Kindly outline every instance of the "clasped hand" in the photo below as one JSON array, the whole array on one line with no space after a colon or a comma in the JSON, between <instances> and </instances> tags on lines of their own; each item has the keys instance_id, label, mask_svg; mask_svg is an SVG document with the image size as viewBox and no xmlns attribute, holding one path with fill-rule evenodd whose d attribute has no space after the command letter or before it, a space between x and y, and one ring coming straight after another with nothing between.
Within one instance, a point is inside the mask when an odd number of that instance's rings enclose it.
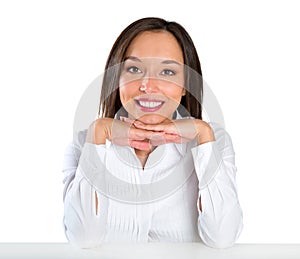
<instances>
[{"instance_id":1,"label":"clasped hand","mask_svg":"<svg viewBox=\"0 0 300 259\"><path fill-rule=\"evenodd\" d=\"M163 122L158 124L146 124L138 120L133 120L125 117L121 117L120 120L109 118L102 118L95 121L90 127L88 133L87 141L96 144L105 144L106 138L113 143L123 146L130 146L139 150L151 150L153 147L168 143L175 143L179 144L188 142L197 138L197 143L200 144L215 140L213 132L209 124L204 121L197 119L189 119L171 120L167 119Z\"/></svg>"}]
</instances>

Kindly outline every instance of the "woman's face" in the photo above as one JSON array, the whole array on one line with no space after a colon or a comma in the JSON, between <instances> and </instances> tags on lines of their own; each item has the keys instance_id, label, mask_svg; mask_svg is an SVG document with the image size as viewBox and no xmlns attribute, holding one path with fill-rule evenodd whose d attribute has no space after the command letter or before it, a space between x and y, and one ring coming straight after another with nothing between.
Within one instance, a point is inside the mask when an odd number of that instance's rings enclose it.
<instances>
[{"instance_id":1,"label":"woman's face","mask_svg":"<svg viewBox=\"0 0 300 259\"><path fill-rule=\"evenodd\" d=\"M185 93L183 86L184 84L183 53L175 37L170 33L165 31L153 32L150 31L139 34L131 43L126 53L125 60L123 65L119 84L120 98L123 106L127 111L130 118L137 119L148 124L155 124L163 122L165 119L170 118L180 103L182 97Z\"/></svg>"}]
</instances>

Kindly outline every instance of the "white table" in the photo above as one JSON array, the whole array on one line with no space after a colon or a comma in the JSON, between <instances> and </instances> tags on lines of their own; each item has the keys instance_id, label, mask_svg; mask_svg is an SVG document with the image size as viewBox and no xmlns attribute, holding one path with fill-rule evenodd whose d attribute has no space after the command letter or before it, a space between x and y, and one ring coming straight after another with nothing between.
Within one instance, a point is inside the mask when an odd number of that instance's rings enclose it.
<instances>
[{"instance_id":1,"label":"white table","mask_svg":"<svg viewBox=\"0 0 300 259\"><path fill-rule=\"evenodd\" d=\"M136 258L143 259L151 258L152 259L172 259L205 258L209 259L211 258L242 259L246 258L257 259L273 259L282 258L280 259L300 258L300 244L236 244L234 247L225 249L214 249L207 247L200 243L158 243L136 244L106 244L96 249L81 249L70 245L66 243L0 243L0 258L6 259L13 258L29 258L33 259L38 258L40 259L45 258L53 259L58 258L69 258L73 259L80 258L94 259L110 258L114 259L119 258L125 259L128 258L132 259Z\"/></svg>"}]
</instances>

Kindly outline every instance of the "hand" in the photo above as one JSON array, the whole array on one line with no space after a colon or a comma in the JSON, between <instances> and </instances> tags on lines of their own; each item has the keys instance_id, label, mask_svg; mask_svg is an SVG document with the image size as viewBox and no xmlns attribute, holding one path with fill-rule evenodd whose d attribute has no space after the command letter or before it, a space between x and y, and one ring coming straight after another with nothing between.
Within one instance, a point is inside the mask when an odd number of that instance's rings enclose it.
<instances>
[{"instance_id":1,"label":"hand","mask_svg":"<svg viewBox=\"0 0 300 259\"><path fill-rule=\"evenodd\" d=\"M92 123L89 128L86 141L95 144L105 144L106 140L107 139L113 143L123 146L130 146L137 149L142 150L151 150L152 146L149 140L152 139L157 138L164 133L154 131L141 129L137 128L133 125L122 121L110 118L100 118Z\"/></svg>"},{"instance_id":2,"label":"hand","mask_svg":"<svg viewBox=\"0 0 300 259\"><path fill-rule=\"evenodd\" d=\"M168 119L163 122L159 124L145 124L137 120L133 120L123 117L120 119L133 125L137 128L153 132L159 132L164 133L158 137L153 137L150 141L153 146L155 146L167 143L183 143L188 142L196 138L198 145L215 140L213 131L207 122L197 119L190 119L170 120Z\"/></svg>"}]
</instances>

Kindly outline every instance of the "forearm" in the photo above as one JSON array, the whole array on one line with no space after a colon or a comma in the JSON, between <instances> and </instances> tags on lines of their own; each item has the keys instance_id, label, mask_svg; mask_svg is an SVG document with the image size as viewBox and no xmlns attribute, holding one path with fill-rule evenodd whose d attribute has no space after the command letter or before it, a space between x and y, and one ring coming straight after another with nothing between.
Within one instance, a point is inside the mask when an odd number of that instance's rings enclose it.
<instances>
[{"instance_id":1,"label":"forearm","mask_svg":"<svg viewBox=\"0 0 300 259\"><path fill-rule=\"evenodd\" d=\"M108 127L110 127L111 121L111 119L102 118L93 122L89 127L86 140L88 143L100 145L100 144L104 144L106 143L106 139L109 139L109 132Z\"/></svg>"},{"instance_id":2,"label":"forearm","mask_svg":"<svg viewBox=\"0 0 300 259\"><path fill-rule=\"evenodd\" d=\"M105 216L105 211L102 211L101 216L98 212L98 198L97 193L93 187L83 178L81 174L77 170L76 175L73 183L71 188L68 192L65 199L64 204L64 219L65 233L67 238L69 242L83 248L95 247L101 244L105 231L105 225L106 221Z\"/></svg>"},{"instance_id":3,"label":"forearm","mask_svg":"<svg viewBox=\"0 0 300 259\"><path fill-rule=\"evenodd\" d=\"M219 248L229 247L233 245L237 239L242 229L243 224L242 221L242 212L237 196L235 183L228 176L220 174L227 174L223 167L218 173L208 186L199 191L199 195L201 199L202 212L199 207L198 229L201 238L208 246L215 247L221 247ZM233 169L225 168L228 170L235 170Z\"/></svg>"},{"instance_id":4,"label":"forearm","mask_svg":"<svg viewBox=\"0 0 300 259\"><path fill-rule=\"evenodd\" d=\"M197 205L199 214L198 227L199 233L204 243L213 247L227 247L233 245L240 233L242 228L242 211L238 199L235 177L236 173L236 168L234 162L234 152L230 137L223 128L214 128L214 133L216 140L203 143L192 149L196 173L199 181L199 197Z\"/></svg>"},{"instance_id":5,"label":"forearm","mask_svg":"<svg viewBox=\"0 0 300 259\"><path fill-rule=\"evenodd\" d=\"M105 225L107 212L105 199L100 197L95 188L87 180L86 175L91 168L86 167L84 170L84 165L94 161L88 161L89 157L93 157L90 152L91 147L96 148L96 146L89 143L86 143L83 149L78 166L74 175L75 176L65 195L64 204L64 223L66 236L70 243L74 244L81 247L93 247L97 246L101 243L105 233ZM104 155L105 151L105 146L98 146L98 148ZM100 207L101 205L101 213L99 213Z\"/></svg>"},{"instance_id":6,"label":"forearm","mask_svg":"<svg viewBox=\"0 0 300 259\"><path fill-rule=\"evenodd\" d=\"M195 120L195 123L197 131L197 144L200 145L208 142L215 141L215 138L214 133L211 127L207 122L200 120Z\"/></svg>"}]
</instances>

